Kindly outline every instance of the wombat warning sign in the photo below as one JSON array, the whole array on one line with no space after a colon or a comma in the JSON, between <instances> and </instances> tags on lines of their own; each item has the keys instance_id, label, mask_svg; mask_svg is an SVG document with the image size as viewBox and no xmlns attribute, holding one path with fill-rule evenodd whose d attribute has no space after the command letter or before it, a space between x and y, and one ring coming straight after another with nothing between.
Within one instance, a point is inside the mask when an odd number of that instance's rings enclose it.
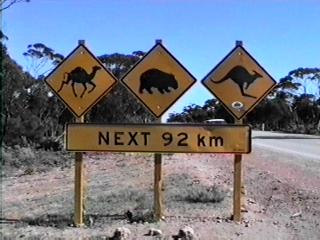
<instances>
[{"instance_id":1,"label":"wombat warning sign","mask_svg":"<svg viewBox=\"0 0 320 240\"><path fill-rule=\"evenodd\" d=\"M168 50L158 41L155 46L121 79L122 82L154 115L158 118L174 104L195 82L196 80Z\"/></svg>"}]
</instances>

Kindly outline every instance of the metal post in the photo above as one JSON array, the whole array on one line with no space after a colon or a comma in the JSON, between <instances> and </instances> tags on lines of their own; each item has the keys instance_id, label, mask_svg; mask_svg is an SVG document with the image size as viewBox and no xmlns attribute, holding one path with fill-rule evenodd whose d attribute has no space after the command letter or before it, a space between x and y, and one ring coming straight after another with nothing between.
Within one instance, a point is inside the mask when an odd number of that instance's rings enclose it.
<instances>
[{"instance_id":1,"label":"metal post","mask_svg":"<svg viewBox=\"0 0 320 240\"><path fill-rule=\"evenodd\" d=\"M243 46L243 42L241 40L237 40L235 43L236 46Z\"/></svg>"},{"instance_id":2,"label":"metal post","mask_svg":"<svg viewBox=\"0 0 320 240\"><path fill-rule=\"evenodd\" d=\"M78 44L81 45L85 45L85 40L78 40Z\"/></svg>"},{"instance_id":3,"label":"metal post","mask_svg":"<svg viewBox=\"0 0 320 240\"><path fill-rule=\"evenodd\" d=\"M155 42L157 44L162 44L162 40L160 39L156 39Z\"/></svg>"}]
</instances>

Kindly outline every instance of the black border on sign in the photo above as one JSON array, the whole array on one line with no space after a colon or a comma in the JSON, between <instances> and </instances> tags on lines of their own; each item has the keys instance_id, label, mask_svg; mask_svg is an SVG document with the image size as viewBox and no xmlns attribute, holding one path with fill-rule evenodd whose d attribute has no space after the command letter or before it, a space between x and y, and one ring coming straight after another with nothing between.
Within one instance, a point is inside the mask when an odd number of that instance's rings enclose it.
<instances>
[{"instance_id":1,"label":"black border on sign","mask_svg":"<svg viewBox=\"0 0 320 240\"><path fill-rule=\"evenodd\" d=\"M118 80L101 62L84 44L80 44L70 53L69 53L67 57L54 68L50 73L44 80L45 82L55 94L68 108L73 114L75 117L79 118L83 115L85 114L95 105L114 87L115 87L118 82ZM64 99L51 87L47 81L48 78L59 69L59 68L73 53L77 51L79 47L82 47L88 52L90 56L94 58L99 65L110 75L113 80L114 78L114 80L110 87L105 90L95 101L84 110L82 114L78 115Z\"/></svg>"},{"instance_id":2,"label":"black border on sign","mask_svg":"<svg viewBox=\"0 0 320 240\"><path fill-rule=\"evenodd\" d=\"M270 92L276 85L277 83L269 73L259 64L255 58L251 56L249 52L245 50L246 49L242 46L235 46L216 66L207 74L205 76L201 81L202 85L204 85L223 105L226 110L234 117L239 120L246 116L249 112L253 110L253 108L261 102ZM274 84L261 95L252 106L239 117L234 114L230 109L219 97L215 95L213 90L212 90L204 84L205 79L215 71L231 54L239 48L241 48L254 62L254 63L258 65L274 83Z\"/></svg>"},{"instance_id":3,"label":"black border on sign","mask_svg":"<svg viewBox=\"0 0 320 240\"><path fill-rule=\"evenodd\" d=\"M200 127L205 127L228 128L243 127L248 128L248 150L247 152L241 151L243 152L195 152L187 151L183 152L171 151L161 151L158 153L192 153L199 154L206 153L229 154L247 154L251 153L252 149L252 130L250 125L244 124L228 124L218 125L207 123L209 124L193 123L172 123L146 123L142 124L136 123L112 123L108 124L104 123L67 123L65 127L65 150L72 152L154 152L155 151L126 151L104 150L99 150L99 151L87 149L68 150L68 132L69 126L74 125L90 126L96 125L97 127L120 126L120 127L124 125L129 126L144 126L142 127L151 126L159 126L164 127L168 126L193 127L191 126Z\"/></svg>"},{"instance_id":4,"label":"black border on sign","mask_svg":"<svg viewBox=\"0 0 320 240\"><path fill-rule=\"evenodd\" d=\"M188 90L197 82L197 79L180 63L178 59L177 59L164 47L162 43L156 43L137 63L128 71L126 72L120 80L120 81L126 88L129 92L133 93L136 98L141 103L149 110L149 112L153 114L156 118L160 118L167 110L177 102L177 100L181 98L185 93ZM153 112L151 108L149 108L135 92L131 90L127 84L123 81L126 76L130 74L130 72L134 70L136 66L142 62L158 45L167 53L168 53L169 56L173 58L180 67L188 74L189 74L194 81L176 98L173 102L158 115Z\"/></svg>"}]
</instances>

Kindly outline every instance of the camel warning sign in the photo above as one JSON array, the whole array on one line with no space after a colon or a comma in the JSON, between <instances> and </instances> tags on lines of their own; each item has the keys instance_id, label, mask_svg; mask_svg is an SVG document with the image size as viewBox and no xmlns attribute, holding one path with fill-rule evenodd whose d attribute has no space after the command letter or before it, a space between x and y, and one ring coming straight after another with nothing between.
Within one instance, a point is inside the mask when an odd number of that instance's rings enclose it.
<instances>
[{"instance_id":1,"label":"camel warning sign","mask_svg":"<svg viewBox=\"0 0 320 240\"><path fill-rule=\"evenodd\" d=\"M47 77L45 81L49 86L71 111L76 117L80 117L88 111L104 96L108 93L117 81L116 79L103 65L83 44L79 44L79 46L70 53L63 62L56 67Z\"/></svg>"},{"instance_id":2,"label":"camel warning sign","mask_svg":"<svg viewBox=\"0 0 320 240\"><path fill-rule=\"evenodd\" d=\"M158 41L155 46L121 79L122 83L157 117L160 117L169 108L194 84L196 80L168 50Z\"/></svg>"},{"instance_id":3,"label":"camel warning sign","mask_svg":"<svg viewBox=\"0 0 320 240\"><path fill-rule=\"evenodd\" d=\"M241 45L237 45L217 66L206 75L202 81L202 84L220 100L226 108L236 119L241 119L258 104L272 89L275 86L276 82Z\"/></svg>"}]
</instances>

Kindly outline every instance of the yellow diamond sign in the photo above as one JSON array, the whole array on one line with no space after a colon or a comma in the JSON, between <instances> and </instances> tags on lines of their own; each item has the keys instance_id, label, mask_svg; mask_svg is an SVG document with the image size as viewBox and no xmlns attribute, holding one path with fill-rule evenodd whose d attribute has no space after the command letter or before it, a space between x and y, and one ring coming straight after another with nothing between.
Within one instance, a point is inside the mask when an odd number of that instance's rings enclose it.
<instances>
[{"instance_id":1,"label":"yellow diamond sign","mask_svg":"<svg viewBox=\"0 0 320 240\"><path fill-rule=\"evenodd\" d=\"M202 84L220 100L226 108L236 119L241 119L258 104L272 89L275 86L276 82L250 54L240 45L238 45L212 70L206 75L202 81Z\"/></svg>"},{"instance_id":2,"label":"yellow diamond sign","mask_svg":"<svg viewBox=\"0 0 320 240\"><path fill-rule=\"evenodd\" d=\"M73 113L76 117L80 117L88 111L104 96L108 93L117 81L116 79L103 65L84 45L79 44L79 46L70 53L69 56L50 73L45 80L48 85Z\"/></svg>"},{"instance_id":3,"label":"yellow diamond sign","mask_svg":"<svg viewBox=\"0 0 320 240\"><path fill-rule=\"evenodd\" d=\"M153 113L157 117L159 117L170 107L195 83L196 79L182 65L162 44L158 42L121 80L124 85Z\"/></svg>"}]
</instances>

